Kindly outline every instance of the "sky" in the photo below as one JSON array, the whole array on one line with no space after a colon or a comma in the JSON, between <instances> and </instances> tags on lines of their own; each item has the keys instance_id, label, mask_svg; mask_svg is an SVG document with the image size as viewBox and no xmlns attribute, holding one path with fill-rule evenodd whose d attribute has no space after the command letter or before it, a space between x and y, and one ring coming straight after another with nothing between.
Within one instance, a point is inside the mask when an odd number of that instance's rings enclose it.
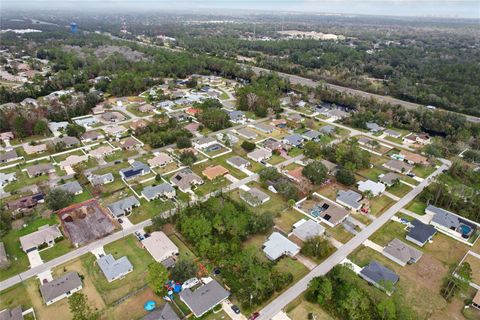
<instances>
[{"instance_id":1,"label":"sky","mask_svg":"<svg viewBox=\"0 0 480 320\"><path fill-rule=\"evenodd\" d=\"M448 17L461 18L480 19L480 0L440 0L434 1L428 0L307 0L0 0L1 6L5 9L72 9L78 10L95 8L106 9L167 10L196 10L207 11L212 8L217 14L219 9L229 13L238 9L258 11L326 13L403 16L436 17Z\"/></svg>"}]
</instances>

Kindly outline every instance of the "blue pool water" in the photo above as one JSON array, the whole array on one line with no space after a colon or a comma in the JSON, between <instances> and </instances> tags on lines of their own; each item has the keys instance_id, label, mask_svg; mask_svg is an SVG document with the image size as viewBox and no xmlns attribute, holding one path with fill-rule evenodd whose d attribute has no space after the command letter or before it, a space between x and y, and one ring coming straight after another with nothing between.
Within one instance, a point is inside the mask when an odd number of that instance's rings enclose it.
<instances>
[{"instance_id":1,"label":"blue pool water","mask_svg":"<svg viewBox=\"0 0 480 320\"><path fill-rule=\"evenodd\" d=\"M472 230L471 227L470 227L466 225L462 225L460 226L461 232L464 235L468 235L471 231Z\"/></svg>"}]
</instances>

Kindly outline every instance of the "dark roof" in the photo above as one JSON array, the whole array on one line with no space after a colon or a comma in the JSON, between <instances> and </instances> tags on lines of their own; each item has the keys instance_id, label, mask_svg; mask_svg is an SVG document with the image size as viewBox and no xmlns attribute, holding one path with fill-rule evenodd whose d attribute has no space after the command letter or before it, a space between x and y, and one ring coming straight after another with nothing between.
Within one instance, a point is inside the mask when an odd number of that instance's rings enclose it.
<instances>
[{"instance_id":1,"label":"dark roof","mask_svg":"<svg viewBox=\"0 0 480 320\"><path fill-rule=\"evenodd\" d=\"M429 240L429 238L433 236L436 232L436 230L434 226L425 224L420 221L416 219L411 222L412 226L409 231L407 235L409 237L421 243L424 243Z\"/></svg>"},{"instance_id":2,"label":"dark roof","mask_svg":"<svg viewBox=\"0 0 480 320\"><path fill-rule=\"evenodd\" d=\"M193 291L190 289L186 289L180 293L180 296L185 303L197 317L199 317L214 307L225 299L230 295L230 292L221 286L216 280L213 280L208 283L198 288Z\"/></svg>"},{"instance_id":3,"label":"dark roof","mask_svg":"<svg viewBox=\"0 0 480 320\"><path fill-rule=\"evenodd\" d=\"M160 308L159 308L152 311L141 319L142 320L180 320L180 317L176 314L174 310L169 303L167 303Z\"/></svg>"},{"instance_id":4,"label":"dark roof","mask_svg":"<svg viewBox=\"0 0 480 320\"><path fill-rule=\"evenodd\" d=\"M394 272L376 261L372 261L369 265L365 266L360 272L361 275L366 277L383 287L385 283L390 283L395 284L399 280L399 276Z\"/></svg>"},{"instance_id":5,"label":"dark roof","mask_svg":"<svg viewBox=\"0 0 480 320\"><path fill-rule=\"evenodd\" d=\"M41 285L40 290L43 298L45 302L51 301L52 300L78 287L82 286L82 282L77 272L68 272L60 277L49 282L45 284Z\"/></svg>"},{"instance_id":6,"label":"dark roof","mask_svg":"<svg viewBox=\"0 0 480 320\"><path fill-rule=\"evenodd\" d=\"M8 308L1 311L0 312L0 320L23 320L24 318L22 314L22 310L21 306L18 306L12 309L8 309Z\"/></svg>"}]
</instances>

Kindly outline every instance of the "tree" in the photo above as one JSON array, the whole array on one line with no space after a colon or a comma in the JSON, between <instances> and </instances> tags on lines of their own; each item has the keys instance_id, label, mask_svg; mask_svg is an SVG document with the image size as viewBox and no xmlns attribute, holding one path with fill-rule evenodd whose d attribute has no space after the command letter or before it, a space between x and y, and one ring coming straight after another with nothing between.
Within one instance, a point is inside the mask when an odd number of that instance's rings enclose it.
<instances>
[{"instance_id":1,"label":"tree","mask_svg":"<svg viewBox=\"0 0 480 320\"><path fill-rule=\"evenodd\" d=\"M246 140L242 142L241 146L245 151L249 152L253 151L256 147L255 143L248 141L247 142Z\"/></svg>"},{"instance_id":2,"label":"tree","mask_svg":"<svg viewBox=\"0 0 480 320\"><path fill-rule=\"evenodd\" d=\"M181 283L185 282L187 280L196 276L198 269L196 263L190 260L186 259L182 259L178 261L177 261L174 267L171 269L170 274L172 279Z\"/></svg>"},{"instance_id":3,"label":"tree","mask_svg":"<svg viewBox=\"0 0 480 320\"><path fill-rule=\"evenodd\" d=\"M333 252L333 248L330 245L329 241L324 238L320 236L315 236L307 239L304 243L301 249L301 253L307 256L313 257L318 259L322 259L328 256Z\"/></svg>"},{"instance_id":4,"label":"tree","mask_svg":"<svg viewBox=\"0 0 480 320\"><path fill-rule=\"evenodd\" d=\"M321 151L322 145L319 143L312 141L307 141L304 146L304 152L305 156L311 159L314 159L320 156L321 155Z\"/></svg>"},{"instance_id":5,"label":"tree","mask_svg":"<svg viewBox=\"0 0 480 320\"><path fill-rule=\"evenodd\" d=\"M74 196L71 192L61 189L55 188L48 193L45 199L47 207L52 210L55 211L59 210L66 207L72 203L74 198Z\"/></svg>"},{"instance_id":6,"label":"tree","mask_svg":"<svg viewBox=\"0 0 480 320\"><path fill-rule=\"evenodd\" d=\"M169 278L167 269L163 265L159 263L153 262L148 267L147 282L150 287L156 294L161 295L164 291L164 287Z\"/></svg>"},{"instance_id":7,"label":"tree","mask_svg":"<svg viewBox=\"0 0 480 320\"><path fill-rule=\"evenodd\" d=\"M177 148L180 149L188 148L192 147L192 145L191 141L188 137L182 136L177 139L176 144Z\"/></svg>"},{"instance_id":8,"label":"tree","mask_svg":"<svg viewBox=\"0 0 480 320\"><path fill-rule=\"evenodd\" d=\"M217 131L226 128L230 127L231 125L230 119L228 115L223 109L215 108L209 108L202 111L198 116L198 120L207 128L213 131Z\"/></svg>"},{"instance_id":9,"label":"tree","mask_svg":"<svg viewBox=\"0 0 480 320\"><path fill-rule=\"evenodd\" d=\"M197 158L193 152L191 151L187 151L181 153L179 158L182 164L189 166L193 165L197 160Z\"/></svg>"},{"instance_id":10,"label":"tree","mask_svg":"<svg viewBox=\"0 0 480 320\"><path fill-rule=\"evenodd\" d=\"M84 127L77 124L68 124L66 128L65 127L65 132L68 136L77 137L77 138L81 136L86 130Z\"/></svg>"},{"instance_id":11,"label":"tree","mask_svg":"<svg viewBox=\"0 0 480 320\"><path fill-rule=\"evenodd\" d=\"M470 264L467 262L463 262L458 268L458 269L448 275L444 282L441 293L445 300L447 300L449 303L456 293L464 291L468 288L470 282L472 277L472 270Z\"/></svg>"},{"instance_id":12,"label":"tree","mask_svg":"<svg viewBox=\"0 0 480 320\"><path fill-rule=\"evenodd\" d=\"M37 135L46 135L48 132L48 126L45 120L38 120L35 124L33 130L34 134Z\"/></svg>"},{"instance_id":13,"label":"tree","mask_svg":"<svg viewBox=\"0 0 480 320\"><path fill-rule=\"evenodd\" d=\"M95 320L100 318L99 313L93 312L88 304L88 300L86 296L82 293L76 292L68 298L69 309L73 315L73 320Z\"/></svg>"},{"instance_id":14,"label":"tree","mask_svg":"<svg viewBox=\"0 0 480 320\"><path fill-rule=\"evenodd\" d=\"M336 172L335 176L338 182L339 182L348 186L354 185L356 181L354 173L352 171L345 168L341 168Z\"/></svg>"},{"instance_id":15,"label":"tree","mask_svg":"<svg viewBox=\"0 0 480 320\"><path fill-rule=\"evenodd\" d=\"M24 138L28 135L27 126L28 123L26 119L22 116L17 116L14 120L13 127L12 129L15 135L16 136L20 138Z\"/></svg>"},{"instance_id":16,"label":"tree","mask_svg":"<svg viewBox=\"0 0 480 320\"><path fill-rule=\"evenodd\" d=\"M314 184L317 185L321 185L325 180L327 176L327 169L323 164L322 162L318 161L313 161L305 166L302 171L302 174L307 178Z\"/></svg>"}]
</instances>

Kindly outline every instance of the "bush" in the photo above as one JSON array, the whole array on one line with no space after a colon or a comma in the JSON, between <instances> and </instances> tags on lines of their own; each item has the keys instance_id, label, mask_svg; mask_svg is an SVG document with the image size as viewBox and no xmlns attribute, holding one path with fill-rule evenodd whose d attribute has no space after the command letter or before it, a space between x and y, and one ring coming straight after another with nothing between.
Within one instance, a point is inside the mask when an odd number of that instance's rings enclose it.
<instances>
[{"instance_id":1,"label":"bush","mask_svg":"<svg viewBox=\"0 0 480 320\"><path fill-rule=\"evenodd\" d=\"M253 143L248 141L244 141L241 145L241 146L245 151L249 152L253 151L256 147L255 143Z\"/></svg>"}]
</instances>

